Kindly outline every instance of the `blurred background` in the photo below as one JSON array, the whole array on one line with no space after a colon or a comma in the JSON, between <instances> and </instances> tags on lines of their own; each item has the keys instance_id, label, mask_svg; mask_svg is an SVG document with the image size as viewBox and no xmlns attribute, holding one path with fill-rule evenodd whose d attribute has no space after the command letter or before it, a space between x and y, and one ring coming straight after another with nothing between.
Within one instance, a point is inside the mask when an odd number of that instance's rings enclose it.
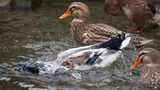
<instances>
[{"instance_id":1,"label":"blurred background","mask_svg":"<svg viewBox=\"0 0 160 90\"><path fill-rule=\"evenodd\" d=\"M0 0L0 90L45 90L49 89L50 90L76 90L74 89L83 90L147 90L143 88L139 88L136 84L128 84L124 79L120 78L113 82L108 79L109 78L104 79L106 83L100 81L96 82L95 78L94 79L89 77L91 80L90 82L82 81L75 81L71 83L71 81L67 80L63 82L61 80L57 83L50 82L50 80L45 78L36 79L35 77L38 77L30 74L28 75L19 75L12 71L12 67L15 63L31 60L55 60L57 53L61 52L72 47L80 46L74 43L69 32L70 23L73 18L69 18L65 20L59 20L58 17L63 14L63 13L69 4L74 1L80 1L85 3L91 8L91 13L90 22L95 23L105 23L113 26L117 28L125 31L129 24L128 21L124 15L119 16L115 17L106 15L103 10L104 0ZM159 44L160 46L160 35L159 28L155 29L145 32L144 37L155 40L154 44L150 46L155 48L160 49ZM115 72L121 72L117 69L121 68L123 70L123 66L117 65L114 69ZM103 75L104 70L100 70L101 73L100 76L96 75L94 77L101 77L105 78L107 75ZM106 82L112 82L107 84ZM95 73L94 71L90 73Z\"/></svg>"}]
</instances>

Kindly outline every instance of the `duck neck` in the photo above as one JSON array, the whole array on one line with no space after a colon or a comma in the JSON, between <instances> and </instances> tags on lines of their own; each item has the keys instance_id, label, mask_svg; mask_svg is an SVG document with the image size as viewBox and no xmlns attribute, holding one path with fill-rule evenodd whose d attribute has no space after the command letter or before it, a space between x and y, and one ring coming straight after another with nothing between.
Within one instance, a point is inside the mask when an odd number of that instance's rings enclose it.
<instances>
[{"instance_id":1,"label":"duck neck","mask_svg":"<svg viewBox=\"0 0 160 90\"><path fill-rule=\"evenodd\" d=\"M88 21L87 23L86 19L76 18L74 18L71 23L71 26L70 31L72 35L72 37L76 40L74 41L81 42L83 41L83 35L85 32L88 26Z\"/></svg>"},{"instance_id":2,"label":"duck neck","mask_svg":"<svg viewBox=\"0 0 160 90\"><path fill-rule=\"evenodd\" d=\"M89 18L83 17L75 17L72 21L72 23L86 23L88 19Z\"/></svg>"}]
</instances>

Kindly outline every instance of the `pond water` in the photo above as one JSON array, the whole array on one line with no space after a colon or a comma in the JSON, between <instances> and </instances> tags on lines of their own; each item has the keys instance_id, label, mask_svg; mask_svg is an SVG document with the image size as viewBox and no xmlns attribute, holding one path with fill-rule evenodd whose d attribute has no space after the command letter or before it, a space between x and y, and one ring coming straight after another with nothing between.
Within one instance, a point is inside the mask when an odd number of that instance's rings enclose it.
<instances>
[{"instance_id":1,"label":"pond water","mask_svg":"<svg viewBox=\"0 0 160 90\"><path fill-rule=\"evenodd\" d=\"M0 90L76 90L74 89L81 90L139 90L151 90L143 87L143 85L136 81L139 79L136 75L134 76L130 75L129 68L129 64L126 65L126 62L122 60L115 63L111 66L106 68L100 69L95 69L82 72L76 70L75 73L79 73L83 76L81 80L73 78L67 73L63 73L56 75L45 75L41 76L28 73L18 73L13 70L14 65L20 62L30 61L45 60L43 61L51 60L55 60L58 53L73 47L80 46L75 44L70 36L69 31L69 24L72 18L67 19L63 21L58 20L58 17L62 14L64 10L70 3L70 1L66 1L62 2L52 2L49 6L45 6L35 11L14 11L4 15L0 15L0 75ZM96 1L84 2L88 4L91 9L92 14L90 20L94 23L106 23L114 26L123 30L126 30L128 23L126 17L122 16L114 17L110 16L106 16L106 15L103 11L103 1L94 2ZM160 49L160 32L158 27L157 29L147 30L144 35L144 37L155 40L148 47L152 47Z\"/></svg>"}]
</instances>

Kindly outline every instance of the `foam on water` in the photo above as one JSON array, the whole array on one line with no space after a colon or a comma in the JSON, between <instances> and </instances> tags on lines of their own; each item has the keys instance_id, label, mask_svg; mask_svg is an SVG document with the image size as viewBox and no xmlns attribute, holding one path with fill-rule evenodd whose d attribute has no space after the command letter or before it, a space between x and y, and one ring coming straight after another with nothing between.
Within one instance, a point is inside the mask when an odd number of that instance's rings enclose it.
<instances>
[{"instance_id":1,"label":"foam on water","mask_svg":"<svg viewBox=\"0 0 160 90\"><path fill-rule=\"evenodd\" d=\"M48 62L40 62L38 63L43 63L44 65L45 66L41 69L40 70L39 74L43 74L47 73L54 74L57 69L62 68L63 68L60 63L58 63L55 61L52 61Z\"/></svg>"}]
</instances>

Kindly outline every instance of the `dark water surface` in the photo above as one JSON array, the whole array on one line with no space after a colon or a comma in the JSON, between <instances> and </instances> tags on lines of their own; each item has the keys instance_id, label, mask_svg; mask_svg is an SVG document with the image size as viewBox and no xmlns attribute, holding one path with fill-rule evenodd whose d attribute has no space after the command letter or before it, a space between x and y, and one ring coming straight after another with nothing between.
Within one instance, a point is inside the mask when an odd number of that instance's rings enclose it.
<instances>
[{"instance_id":1,"label":"dark water surface","mask_svg":"<svg viewBox=\"0 0 160 90\"><path fill-rule=\"evenodd\" d=\"M77 45L73 43L73 41L70 36L69 31L69 23L72 19L70 18L63 21L58 20L58 18L63 12L65 8L69 5L70 1L66 1L62 2L52 2L49 6L45 6L36 11L14 11L9 13L5 15L1 15L0 18L0 64L0 90L77 90L135 90L151 90L143 87L140 83L136 82L137 78L138 79L135 75L135 78L130 76L129 69L129 65L121 65L127 62L118 62L109 67L102 69L95 69L87 71L82 72L76 71L82 74L83 78L82 80L77 80L71 77L67 74L56 75L48 75L44 76L22 73L18 73L13 70L13 67L16 63L31 60L31 61L44 60L55 60L57 53L58 53L72 47L76 47ZM92 12L90 20L94 23L106 23L114 26L123 30L127 29L128 22L124 16L114 17L108 16L107 17L103 11L103 2L99 1L100 2L93 2L89 1L91 2L86 2L89 6L91 8ZM147 38L156 40L148 46L160 49L160 33L159 28L152 30L147 30L144 35Z\"/></svg>"}]
</instances>

